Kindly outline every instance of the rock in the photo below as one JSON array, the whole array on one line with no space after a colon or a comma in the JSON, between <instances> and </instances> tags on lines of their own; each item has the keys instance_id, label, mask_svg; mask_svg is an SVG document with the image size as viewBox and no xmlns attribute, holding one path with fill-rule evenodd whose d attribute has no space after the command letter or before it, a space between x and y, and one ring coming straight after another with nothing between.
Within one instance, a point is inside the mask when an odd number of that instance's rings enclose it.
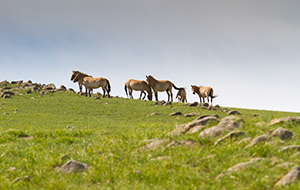
<instances>
[{"instance_id":1,"label":"rock","mask_svg":"<svg viewBox=\"0 0 300 190\"><path fill-rule=\"evenodd\" d=\"M52 83L49 84L44 86L43 89L45 90L52 91L56 89L56 86Z\"/></svg>"},{"instance_id":2,"label":"rock","mask_svg":"<svg viewBox=\"0 0 300 190\"><path fill-rule=\"evenodd\" d=\"M150 116L159 115L157 112L153 112L155 113L151 113Z\"/></svg>"},{"instance_id":3,"label":"rock","mask_svg":"<svg viewBox=\"0 0 300 190\"><path fill-rule=\"evenodd\" d=\"M245 132L241 131L233 131L224 136L218 139L214 144L215 145L219 144L220 142L224 141L224 140L229 138L230 139L239 137L245 135Z\"/></svg>"},{"instance_id":4,"label":"rock","mask_svg":"<svg viewBox=\"0 0 300 190\"><path fill-rule=\"evenodd\" d=\"M195 103L191 103L187 106L190 107L195 107L199 105L198 102L193 102Z\"/></svg>"},{"instance_id":5,"label":"rock","mask_svg":"<svg viewBox=\"0 0 300 190\"><path fill-rule=\"evenodd\" d=\"M205 127L205 125L209 122L220 121L214 117L205 117L205 118L198 120L194 120L186 124L181 125L179 126L170 133L169 135L179 135L181 134L189 131L190 133L195 132ZM197 126L197 130L192 130Z\"/></svg>"},{"instance_id":6,"label":"rock","mask_svg":"<svg viewBox=\"0 0 300 190\"><path fill-rule=\"evenodd\" d=\"M295 166L284 176L274 185L276 186L287 185L295 182L295 181L300 179L300 168L297 164L297 166Z\"/></svg>"},{"instance_id":7,"label":"rock","mask_svg":"<svg viewBox=\"0 0 300 190\"><path fill-rule=\"evenodd\" d=\"M171 141L168 139L157 139L155 140L154 140L148 144L144 146L141 148L142 150L147 149L154 149L158 147L168 143L169 142Z\"/></svg>"},{"instance_id":8,"label":"rock","mask_svg":"<svg viewBox=\"0 0 300 190\"><path fill-rule=\"evenodd\" d=\"M251 137L246 137L248 138L244 138L240 140L237 144L239 145L243 144L247 144L251 142Z\"/></svg>"},{"instance_id":9,"label":"rock","mask_svg":"<svg viewBox=\"0 0 300 190\"><path fill-rule=\"evenodd\" d=\"M214 110L212 111L217 110L216 108L212 106L208 106L209 107L206 109L210 110Z\"/></svg>"},{"instance_id":10,"label":"rock","mask_svg":"<svg viewBox=\"0 0 300 190\"><path fill-rule=\"evenodd\" d=\"M269 126L277 124L284 122L285 123L293 122L300 123L300 117L284 117L280 118L277 118L270 121Z\"/></svg>"},{"instance_id":11,"label":"rock","mask_svg":"<svg viewBox=\"0 0 300 190\"><path fill-rule=\"evenodd\" d=\"M12 96L8 94L7 94L3 96L3 99L10 98Z\"/></svg>"},{"instance_id":12,"label":"rock","mask_svg":"<svg viewBox=\"0 0 300 190\"><path fill-rule=\"evenodd\" d=\"M68 173L71 173L82 172L88 168L88 165L74 160L70 160L67 162L62 166L61 165L60 171Z\"/></svg>"},{"instance_id":13,"label":"rock","mask_svg":"<svg viewBox=\"0 0 300 190\"><path fill-rule=\"evenodd\" d=\"M240 127L240 124L243 120L241 118L230 116L223 118L219 124L215 126L208 128L201 132L198 137L215 137L220 135L225 132L229 132L235 129Z\"/></svg>"},{"instance_id":14,"label":"rock","mask_svg":"<svg viewBox=\"0 0 300 190\"><path fill-rule=\"evenodd\" d=\"M163 104L163 106L172 105L172 102L167 102Z\"/></svg>"},{"instance_id":15,"label":"rock","mask_svg":"<svg viewBox=\"0 0 300 190\"><path fill-rule=\"evenodd\" d=\"M166 103L163 99L162 101L156 101L155 105L164 105Z\"/></svg>"},{"instance_id":16,"label":"rock","mask_svg":"<svg viewBox=\"0 0 300 190\"><path fill-rule=\"evenodd\" d=\"M31 94L32 92L30 88L29 90L27 90L26 94Z\"/></svg>"},{"instance_id":17,"label":"rock","mask_svg":"<svg viewBox=\"0 0 300 190\"><path fill-rule=\"evenodd\" d=\"M69 87L68 92L72 93L76 93L74 89L70 88Z\"/></svg>"},{"instance_id":18,"label":"rock","mask_svg":"<svg viewBox=\"0 0 300 190\"><path fill-rule=\"evenodd\" d=\"M209 105L208 103L203 103L202 105L201 103L201 108L206 109L210 106Z\"/></svg>"},{"instance_id":19,"label":"rock","mask_svg":"<svg viewBox=\"0 0 300 190\"><path fill-rule=\"evenodd\" d=\"M226 171L231 172L236 172L246 167L248 167L252 165L257 162L264 160L266 159L264 158L254 158L252 159L248 162L244 162L237 164L232 167L231 167Z\"/></svg>"},{"instance_id":20,"label":"rock","mask_svg":"<svg viewBox=\"0 0 300 190\"><path fill-rule=\"evenodd\" d=\"M203 115L196 118L196 120L200 120L206 117L212 117L219 118L218 114L214 114L212 115Z\"/></svg>"},{"instance_id":21,"label":"rock","mask_svg":"<svg viewBox=\"0 0 300 190\"><path fill-rule=\"evenodd\" d=\"M20 81L11 81L11 84L22 84L23 82L23 80L18 80Z\"/></svg>"},{"instance_id":22,"label":"rock","mask_svg":"<svg viewBox=\"0 0 300 190\"><path fill-rule=\"evenodd\" d=\"M167 144L167 147L180 146L186 146L190 147L194 146L199 145L196 141L192 140L184 140L180 141L172 141L171 143Z\"/></svg>"},{"instance_id":23,"label":"rock","mask_svg":"<svg viewBox=\"0 0 300 190\"><path fill-rule=\"evenodd\" d=\"M5 86L10 83L6 80L5 80L1 82L0 83L1 86Z\"/></svg>"},{"instance_id":24,"label":"rock","mask_svg":"<svg viewBox=\"0 0 300 190\"><path fill-rule=\"evenodd\" d=\"M227 173L235 172L239 172L241 170L246 168L255 166L255 162L256 163L260 161L265 160L265 158L255 158L251 159L249 162L245 162L239 163L229 168L227 171L223 172L218 176L216 177L219 178L223 176Z\"/></svg>"},{"instance_id":25,"label":"rock","mask_svg":"<svg viewBox=\"0 0 300 190\"><path fill-rule=\"evenodd\" d=\"M217 104L216 106L215 104L215 108L219 108L221 107Z\"/></svg>"},{"instance_id":26,"label":"rock","mask_svg":"<svg viewBox=\"0 0 300 190\"><path fill-rule=\"evenodd\" d=\"M72 158L70 156L65 154L65 156L64 154L61 158L61 160L70 160Z\"/></svg>"},{"instance_id":27,"label":"rock","mask_svg":"<svg viewBox=\"0 0 300 190\"><path fill-rule=\"evenodd\" d=\"M174 112L170 114L169 115L169 116L182 115L182 112L180 111L176 111L178 112Z\"/></svg>"},{"instance_id":28,"label":"rock","mask_svg":"<svg viewBox=\"0 0 300 190\"><path fill-rule=\"evenodd\" d=\"M232 111L227 112L227 115L243 115L239 112L234 110Z\"/></svg>"},{"instance_id":29,"label":"rock","mask_svg":"<svg viewBox=\"0 0 300 190\"><path fill-rule=\"evenodd\" d=\"M14 95L16 94L11 91L4 91L1 95L1 97L5 97L3 96L8 95L9 97L13 95Z\"/></svg>"},{"instance_id":30,"label":"rock","mask_svg":"<svg viewBox=\"0 0 300 190\"><path fill-rule=\"evenodd\" d=\"M187 114L184 114L184 117L192 117L198 115L198 113L191 113Z\"/></svg>"},{"instance_id":31,"label":"rock","mask_svg":"<svg viewBox=\"0 0 300 190\"><path fill-rule=\"evenodd\" d=\"M61 85L58 89L58 91L67 91L67 88L63 85Z\"/></svg>"},{"instance_id":32,"label":"rock","mask_svg":"<svg viewBox=\"0 0 300 190\"><path fill-rule=\"evenodd\" d=\"M268 140L270 137L270 136L265 134L260 136L259 136L253 139L247 147L255 146L256 145L260 143L262 143Z\"/></svg>"},{"instance_id":33,"label":"rock","mask_svg":"<svg viewBox=\"0 0 300 190\"><path fill-rule=\"evenodd\" d=\"M187 133L191 134L194 133L198 132L205 128L205 125L197 125L193 127L188 130Z\"/></svg>"},{"instance_id":34,"label":"rock","mask_svg":"<svg viewBox=\"0 0 300 190\"><path fill-rule=\"evenodd\" d=\"M272 132L271 136L273 137L277 137L282 139L283 140L289 139L293 137L293 133L287 130L280 127L281 128L278 128Z\"/></svg>"},{"instance_id":35,"label":"rock","mask_svg":"<svg viewBox=\"0 0 300 190\"><path fill-rule=\"evenodd\" d=\"M285 146L280 149L279 151L281 152L293 150L300 151L300 145L288 145L290 146Z\"/></svg>"},{"instance_id":36,"label":"rock","mask_svg":"<svg viewBox=\"0 0 300 190\"><path fill-rule=\"evenodd\" d=\"M95 96L94 98L95 100L100 99L100 96Z\"/></svg>"}]
</instances>

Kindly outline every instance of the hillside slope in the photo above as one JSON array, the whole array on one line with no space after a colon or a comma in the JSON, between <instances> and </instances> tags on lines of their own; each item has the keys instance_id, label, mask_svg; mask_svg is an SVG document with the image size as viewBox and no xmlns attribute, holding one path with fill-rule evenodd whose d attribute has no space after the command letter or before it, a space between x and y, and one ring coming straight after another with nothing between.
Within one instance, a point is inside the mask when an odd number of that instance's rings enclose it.
<instances>
[{"instance_id":1,"label":"hillside slope","mask_svg":"<svg viewBox=\"0 0 300 190\"><path fill-rule=\"evenodd\" d=\"M57 90L41 86L34 89L31 84L27 86L22 83L10 84L2 85L1 93L8 90L14 93L10 98L0 99L0 118L1 148L0 152L1 180L0 189L177 189L280 189L286 186L275 186L276 182L295 166L300 165L299 147L289 145L299 145L300 125L298 119L299 113L278 112L270 111L223 108L218 108L211 110L197 106L193 107L184 106L180 103L172 103L172 105L157 105L152 101L146 101L117 98L102 98L98 99L81 96L65 89ZM81 172L69 173L63 172L60 168L70 159L84 163L89 166ZM206 135L209 128L220 125L226 120L231 120L232 127L213 135ZM288 122L270 123L273 119L295 115L294 121ZM287 130L291 135L276 137L273 132L280 127ZM296 180L287 186L290 189L298 189L300 180ZM227 116L228 110L238 111L242 115ZM169 116L169 114L181 110L182 115ZM209 116L213 119L204 120L198 116ZM195 113L193 117L185 117L184 114ZM190 121L198 123L191 125ZM236 132L226 137L232 131Z\"/></svg>"}]
</instances>

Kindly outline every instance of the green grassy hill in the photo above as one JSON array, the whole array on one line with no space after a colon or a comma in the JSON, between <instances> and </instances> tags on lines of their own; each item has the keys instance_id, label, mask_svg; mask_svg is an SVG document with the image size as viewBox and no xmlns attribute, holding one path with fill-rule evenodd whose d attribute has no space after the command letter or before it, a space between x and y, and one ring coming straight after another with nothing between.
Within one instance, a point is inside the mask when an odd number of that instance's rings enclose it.
<instances>
[{"instance_id":1,"label":"green grassy hill","mask_svg":"<svg viewBox=\"0 0 300 190\"><path fill-rule=\"evenodd\" d=\"M0 162L1 178L0 189L299 189L300 179L287 186L274 186L277 181L296 165L300 165L300 158L298 150L280 151L282 147L290 145L299 145L300 125L296 122L285 122L275 125L268 125L272 119L290 116L300 116L300 113L293 113L226 108L230 110L235 110L243 114L235 116L243 120L238 130L246 133L242 137L227 138L215 146L215 142L227 133L214 137L199 137L200 132L177 135L169 135L176 127L194 121L197 116L218 114L218 121L208 122L202 130L217 125L219 121L228 116L222 107L215 110L184 106L180 103L164 106L155 105L153 101L132 100L121 98L105 98L95 99L64 91L40 95L41 89L28 94L26 88L16 89L22 84L7 84L15 94L10 98L0 99ZM251 140L258 136L265 134L269 134L279 126L294 133L293 138L285 140L276 137L270 138L254 146L249 146ZM61 171L60 167L67 162L69 158L86 164L90 166L82 172L66 173ZM240 169L232 171L226 171L237 164L251 161L254 157L263 159ZM193 117L173 116L168 114L179 110L184 114L193 112L199 114ZM149 144L160 141L164 142L153 148L149 148ZM193 142L190 145L184 142Z\"/></svg>"}]
</instances>

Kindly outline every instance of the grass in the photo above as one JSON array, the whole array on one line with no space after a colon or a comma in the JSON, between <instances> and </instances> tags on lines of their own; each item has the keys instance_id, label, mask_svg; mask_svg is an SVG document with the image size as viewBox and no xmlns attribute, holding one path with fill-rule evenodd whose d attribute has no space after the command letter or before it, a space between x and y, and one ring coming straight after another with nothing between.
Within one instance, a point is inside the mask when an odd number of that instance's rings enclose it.
<instances>
[{"instance_id":1,"label":"grass","mask_svg":"<svg viewBox=\"0 0 300 190\"><path fill-rule=\"evenodd\" d=\"M0 99L0 162L1 180L0 189L277 189L298 189L300 183L299 181L286 187L274 187L274 184L292 167L300 164L298 153L294 151L282 153L277 151L281 146L298 144L300 131L298 124L292 123L279 125L295 133L294 139L282 142L278 139L253 147L245 148L246 144L237 144L238 141L230 140L224 141L217 146L213 146L217 138L198 138L198 133L171 137L167 135L178 125L192 121L195 117L187 118L183 116L170 117L169 114L179 110L183 113L197 112L203 115L219 113L220 118L226 117L225 113L218 111L210 111L196 107L187 107L178 102L170 106L157 106L154 102L119 98L102 98L98 100L64 92L41 96L36 92L28 94L21 91L22 95L18 94L8 99ZM247 137L254 138L280 126L268 126L267 124L271 119L286 116L299 116L299 113L278 112L259 110L234 109L242 113L241 117L245 122L240 130L246 131ZM169 147L164 146L151 150L142 150L141 147L145 146L150 139L193 140L199 144L193 148L182 146ZM73 159L90 165L86 172L71 174L62 173L57 169L67 161L60 158L64 155L68 155ZM254 157L262 157L266 159L257 163L255 167L250 167L238 172L225 175L221 178L216 177L237 163L250 161ZM294 165L289 168L278 167L278 165L285 162L290 162ZM155 111L159 115L149 116ZM254 114L260 115L254 118ZM215 125L211 123L207 127Z\"/></svg>"}]
</instances>

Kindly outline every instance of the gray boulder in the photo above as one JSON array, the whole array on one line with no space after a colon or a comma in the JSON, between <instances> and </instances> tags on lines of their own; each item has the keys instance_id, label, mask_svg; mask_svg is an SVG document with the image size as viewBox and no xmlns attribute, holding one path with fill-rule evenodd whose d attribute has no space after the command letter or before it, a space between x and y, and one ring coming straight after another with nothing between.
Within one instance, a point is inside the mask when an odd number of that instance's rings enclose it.
<instances>
[{"instance_id":1,"label":"gray boulder","mask_svg":"<svg viewBox=\"0 0 300 190\"><path fill-rule=\"evenodd\" d=\"M244 121L240 118L232 116L228 116L228 117L223 118L218 125L208 128L201 132L198 137L215 137L220 135L224 133L225 132L229 132L240 127L241 122L243 122Z\"/></svg>"},{"instance_id":2,"label":"gray boulder","mask_svg":"<svg viewBox=\"0 0 300 190\"><path fill-rule=\"evenodd\" d=\"M281 128L278 128L272 132L271 136L273 137L277 137L282 139L283 140L289 139L293 137L293 133L287 130L280 127Z\"/></svg>"},{"instance_id":3,"label":"gray boulder","mask_svg":"<svg viewBox=\"0 0 300 190\"><path fill-rule=\"evenodd\" d=\"M293 122L300 123L300 117L283 117L281 118L277 118L270 121L269 126L281 123L286 123Z\"/></svg>"},{"instance_id":4,"label":"gray boulder","mask_svg":"<svg viewBox=\"0 0 300 190\"><path fill-rule=\"evenodd\" d=\"M298 166L294 166L291 170L276 183L275 186L279 186L286 185L296 182L295 181L300 179L300 167Z\"/></svg>"}]
</instances>

